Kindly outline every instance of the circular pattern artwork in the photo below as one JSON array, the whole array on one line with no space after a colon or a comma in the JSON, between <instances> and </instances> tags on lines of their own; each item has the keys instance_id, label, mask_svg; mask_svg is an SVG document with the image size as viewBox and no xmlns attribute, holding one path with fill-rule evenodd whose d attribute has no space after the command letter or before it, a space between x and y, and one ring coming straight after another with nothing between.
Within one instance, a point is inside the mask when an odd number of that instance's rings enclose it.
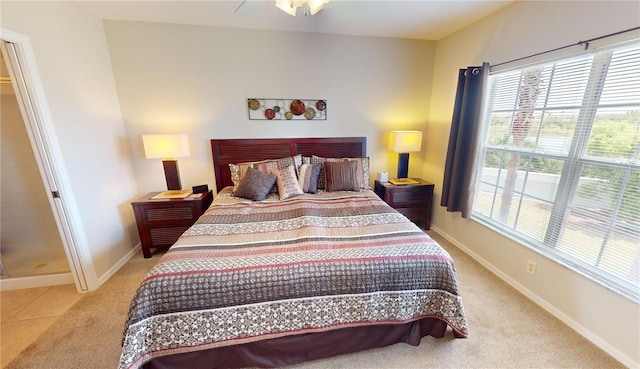
<instances>
[{"instance_id":1,"label":"circular pattern artwork","mask_svg":"<svg viewBox=\"0 0 640 369\"><path fill-rule=\"evenodd\" d=\"M306 118L309 120L314 119L316 115L316 111L312 108L310 107L306 109L305 108L304 114L305 118Z\"/></svg>"},{"instance_id":2,"label":"circular pattern artwork","mask_svg":"<svg viewBox=\"0 0 640 369\"><path fill-rule=\"evenodd\" d=\"M254 99L249 99L249 108L252 110L256 110L260 108L260 103L258 100Z\"/></svg>"},{"instance_id":3,"label":"circular pattern artwork","mask_svg":"<svg viewBox=\"0 0 640 369\"><path fill-rule=\"evenodd\" d=\"M266 109L264 114L266 118L270 120L274 118L276 114L277 113L273 110L275 109Z\"/></svg>"},{"instance_id":4,"label":"circular pattern artwork","mask_svg":"<svg viewBox=\"0 0 640 369\"><path fill-rule=\"evenodd\" d=\"M304 113L305 109L305 104L300 100L293 100L291 104L290 105L290 111L295 115L301 115Z\"/></svg>"},{"instance_id":5,"label":"circular pattern artwork","mask_svg":"<svg viewBox=\"0 0 640 369\"><path fill-rule=\"evenodd\" d=\"M247 98L249 117L252 120L327 120L327 105L326 100L320 99L275 99L253 98Z\"/></svg>"}]
</instances>

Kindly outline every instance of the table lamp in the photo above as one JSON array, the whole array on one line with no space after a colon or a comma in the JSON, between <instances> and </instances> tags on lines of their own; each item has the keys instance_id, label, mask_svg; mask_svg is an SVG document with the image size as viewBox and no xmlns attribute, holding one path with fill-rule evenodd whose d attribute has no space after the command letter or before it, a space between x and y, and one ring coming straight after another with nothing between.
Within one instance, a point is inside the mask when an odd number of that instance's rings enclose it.
<instances>
[{"instance_id":1,"label":"table lamp","mask_svg":"<svg viewBox=\"0 0 640 369\"><path fill-rule=\"evenodd\" d=\"M391 179L388 181L395 185L408 184L414 184L419 182L412 179L407 178L408 174L409 152L419 152L421 149L422 135L422 131L393 131L390 133L389 144L389 150L399 153L398 160L398 167L397 178Z\"/></svg>"},{"instance_id":2,"label":"table lamp","mask_svg":"<svg viewBox=\"0 0 640 369\"><path fill-rule=\"evenodd\" d=\"M145 157L148 159L155 159L159 158L163 159L163 164L166 182L168 191L159 194L164 197L187 197L192 191L181 191L182 188L178 168L176 157L186 157L190 155L188 140L187 134L163 135L151 134L149 135L142 135Z\"/></svg>"}]
</instances>

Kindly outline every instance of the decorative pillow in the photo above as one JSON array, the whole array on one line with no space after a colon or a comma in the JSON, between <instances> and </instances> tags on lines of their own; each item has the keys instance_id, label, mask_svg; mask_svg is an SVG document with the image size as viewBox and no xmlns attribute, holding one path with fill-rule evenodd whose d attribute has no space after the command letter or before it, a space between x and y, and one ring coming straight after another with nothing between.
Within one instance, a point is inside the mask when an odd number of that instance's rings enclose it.
<instances>
[{"instance_id":1,"label":"decorative pillow","mask_svg":"<svg viewBox=\"0 0 640 369\"><path fill-rule=\"evenodd\" d=\"M261 201L270 193L277 179L275 175L263 172L252 168L248 168L244 176L240 182L234 194L236 196L249 199L256 201Z\"/></svg>"},{"instance_id":2,"label":"decorative pillow","mask_svg":"<svg viewBox=\"0 0 640 369\"><path fill-rule=\"evenodd\" d=\"M329 161L325 162L326 184L326 191L330 192L335 191L358 191L361 189L358 183L358 163L355 161L342 161L334 162Z\"/></svg>"},{"instance_id":3,"label":"decorative pillow","mask_svg":"<svg viewBox=\"0 0 640 369\"><path fill-rule=\"evenodd\" d=\"M329 158L319 157L314 155L310 159L310 163L324 166L325 162L330 162L353 161L358 163L358 173L357 175L358 185L360 189L370 189L370 173L369 164L370 162L369 157L355 158ZM319 177L318 182L318 188L322 189L326 188L325 170L322 170Z\"/></svg>"},{"instance_id":4,"label":"decorative pillow","mask_svg":"<svg viewBox=\"0 0 640 369\"><path fill-rule=\"evenodd\" d=\"M303 194L303 192L299 185L296 175L294 166L290 165L281 170L272 170L271 173L277 177L277 184L280 201L290 197Z\"/></svg>"},{"instance_id":5,"label":"decorative pillow","mask_svg":"<svg viewBox=\"0 0 640 369\"><path fill-rule=\"evenodd\" d=\"M306 164L302 164L299 169L299 176L298 180L300 186L305 193L316 193L318 188L318 180L322 167L321 165Z\"/></svg>"},{"instance_id":6,"label":"decorative pillow","mask_svg":"<svg viewBox=\"0 0 640 369\"><path fill-rule=\"evenodd\" d=\"M249 167L259 170L265 173L270 173L273 169L279 170L290 165L294 165L294 169L297 169L302 163L302 155L296 155L294 156L277 159L272 159L255 162L248 162L233 164L229 164L231 175L231 179L233 183L233 190L236 191L239 184Z\"/></svg>"}]
</instances>

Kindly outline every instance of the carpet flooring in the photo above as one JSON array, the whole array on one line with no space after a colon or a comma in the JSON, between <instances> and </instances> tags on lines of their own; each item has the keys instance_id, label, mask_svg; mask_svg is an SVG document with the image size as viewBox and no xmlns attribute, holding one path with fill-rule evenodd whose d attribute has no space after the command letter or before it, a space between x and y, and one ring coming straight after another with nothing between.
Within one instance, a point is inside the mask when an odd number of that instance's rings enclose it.
<instances>
[{"instance_id":1,"label":"carpet flooring","mask_svg":"<svg viewBox=\"0 0 640 369\"><path fill-rule=\"evenodd\" d=\"M418 347L400 343L388 347L299 364L293 367L302 369L393 368L623 368L623 365L519 293L436 233L428 232L454 257L470 333L468 339L454 339L450 329L442 340L426 336ZM7 369L49 368L53 369L116 368L119 360L121 336L128 306L138 284L161 255L156 253L151 259L144 259L141 254L135 256L96 291L87 293L47 331L8 365Z\"/></svg>"}]
</instances>

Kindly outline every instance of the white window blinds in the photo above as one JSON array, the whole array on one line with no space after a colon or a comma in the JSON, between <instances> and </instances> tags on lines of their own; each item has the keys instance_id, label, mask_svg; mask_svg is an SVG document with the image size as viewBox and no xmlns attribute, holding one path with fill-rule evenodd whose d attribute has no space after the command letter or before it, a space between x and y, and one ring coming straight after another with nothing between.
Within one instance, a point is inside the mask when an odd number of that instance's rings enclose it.
<instances>
[{"instance_id":1,"label":"white window blinds","mask_svg":"<svg viewBox=\"0 0 640 369\"><path fill-rule=\"evenodd\" d=\"M495 227L521 241L538 248L546 254L637 300L640 295L640 45L636 43L587 55L491 75L483 141L480 152L483 164L480 169L474 206L474 217Z\"/></svg>"}]
</instances>

